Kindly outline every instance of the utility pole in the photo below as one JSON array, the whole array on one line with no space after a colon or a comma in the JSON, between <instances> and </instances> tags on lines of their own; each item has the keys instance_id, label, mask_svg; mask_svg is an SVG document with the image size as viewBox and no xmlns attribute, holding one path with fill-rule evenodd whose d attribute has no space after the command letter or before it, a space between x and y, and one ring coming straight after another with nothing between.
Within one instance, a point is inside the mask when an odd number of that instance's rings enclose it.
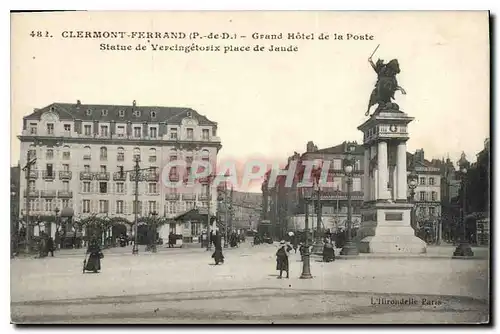
<instances>
[{"instance_id":1,"label":"utility pole","mask_svg":"<svg viewBox=\"0 0 500 334\"><path fill-rule=\"evenodd\" d=\"M207 177L208 182L207 183L207 239L208 241L206 250L209 251L211 250L211 242L212 242L210 237L211 229L211 218L210 211L211 193L210 189L211 187L212 177L211 175Z\"/></svg>"},{"instance_id":2,"label":"utility pole","mask_svg":"<svg viewBox=\"0 0 500 334\"><path fill-rule=\"evenodd\" d=\"M224 217L225 233L224 248L228 248L228 214L227 189L227 183L225 180L224 185L224 211L225 215Z\"/></svg>"},{"instance_id":3,"label":"utility pole","mask_svg":"<svg viewBox=\"0 0 500 334\"><path fill-rule=\"evenodd\" d=\"M31 238L30 231L31 233L30 226L30 202L31 198L30 194L29 183L31 171L31 166L36 163L36 155L32 160L30 154L30 150L28 150L27 155L27 164L22 168L26 173L26 220L25 247L26 253L30 253L30 242Z\"/></svg>"},{"instance_id":4,"label":"utility pole","mask_svg":"<svg viewBox=\"0 0 500 334\"><path fill-rule=\"evenodd\" d=\"M139 205L138 200L138 189L140 172L146 170L150 171L153 169L149 167L141 169L139 165L140 159L139 157L135 157L135 166L133 170L124 171L120 171L120 177L123 178L124 174L134 173L135 177L135 191L134 206L133 204L134 210L134 243L132 251L134 255L138 254L138 243L137 245L138 239L138 209Z\"/></svg>"}]
</instances>

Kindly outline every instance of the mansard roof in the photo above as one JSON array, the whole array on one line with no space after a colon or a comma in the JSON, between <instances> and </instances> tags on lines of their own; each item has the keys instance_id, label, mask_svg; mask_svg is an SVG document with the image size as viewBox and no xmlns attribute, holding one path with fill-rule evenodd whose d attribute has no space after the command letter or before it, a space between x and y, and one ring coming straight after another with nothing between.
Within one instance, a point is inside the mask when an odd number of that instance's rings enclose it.
<instances>
[{"instance_id":1,"label":"mansard roof","mask_svg":"<svg viewBox=\"0 0 500 334\"><path fill-rule=\"evenodd\" d=\"M361 145L355 143L351 143L345 142L338 145L332 147L321 149L315 152L309 152L312 153L335 154L346 154L347 149L347 145L351 145L355 146L355 150L350 154L357 155L364 154L364 147Z\"/></svg>"},{"instance_id":2,"label":"mansard roof","mask_svg":"<svg viewBox=\"0 0 500 334\"><path fill-rule=\"evenodd\" d=\"M217 125L217 123L210 120L205 116L200 114L191 108L183 107L163 107L155 106L121 105L88 104L74 103L58 103L56 102L40 109L35 109L35 111L29 115L23 118L27 120L39 120L42 114L51 111L57 114L61 120L72 120L93 121L108 122L112 121L123 122L165 122L169 124L180 124L183 118L188 117L188 113L191 112L191 116L198 120L199 125ZM123 116L120 116L120 111L123 111ZM135 111L141 111L138 116Z\"/></svg>"}]
</instances>

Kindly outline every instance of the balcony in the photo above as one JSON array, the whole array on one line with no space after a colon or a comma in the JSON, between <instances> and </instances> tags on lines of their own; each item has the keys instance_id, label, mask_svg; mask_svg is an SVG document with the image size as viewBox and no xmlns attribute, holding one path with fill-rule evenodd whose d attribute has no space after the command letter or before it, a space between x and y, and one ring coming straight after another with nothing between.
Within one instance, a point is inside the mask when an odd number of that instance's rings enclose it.
<instances>
[{"instance_id":1,"label":"balcony","mask_svg":"<svg viewBox=\"0 0 500 334\"><path fill-rule=\"evenodd\" d=\"M208 199L208 195L206 194L199 194L198 196L198 200L201 201L207 201Z\"/></svg>"},{"instance_id":2,"label":"balcony","mask_svg":"<svg viewBox=\"0 0 500 334\"><path fill-rule=\"evenodd\" d=\"M59 190L58 193L58 197L61 198L71 198L73 197L73 193L72 191L64 190Z\"/></svg>"},{"instance_id":3,"label":"balcony","mask_svg":"<svg viewBox=\"0 0 500 334\"><path fill-rule=\"evenodd\" d=\"M115 172L114 174L113 172L113 181L126 181L126 173Z\"/></svg>"},{"instance_id":4,"label":"balcony","mask_svg":"<svg viewBox=\"0 0 500 334\"><path fill-rule=\"evenodd\" d=\"M146 181L153 182L158 182L159 180L159 174L157 173L147 173L145 176Z\"/></svg>"},{"instance_id":5,"label":"balcony","mask_svg":"<svg viewBox=\"0 0 500 334\"><path fill-rule=\"evenodd\" d=\"M84 155L83 158L83 160L91 160L91 155Z\"/></svg>"},{"instance_id":6,"label":"balcony","mask_svg":"<svg viewBox=\"0 0 500 334\"><path fill-rule=\"evenodd\" d=\"M92 180L93 178L93 173L89 172L87 172L83 171L85 172L80 172L80 180Z\"/></svg>"},{"instance_id":7,"label":"balcony","mask_svg":"<svg viewBox=\"0 0 500 334\"><path fill-rule=\"evenodd\" d=\"M183 194L182 197L183 200L196 200L196 194Z\"/></svg>"},{"instance_id":8,"label":"balcony","mask_svg":"<svg viewBox=\"0 0 500 334\"><path fill-rule=\"evenodd\" d=\"M55 178L55 173L52 171L48 172L50 171L44 170L42 173L42 178L45 180L54 180Z\"/></svg>"},{"instance_id":9,"label":"balcony","mask_svg":"<svg viewBox=\"0 0 500 334\"><path fill-rule=\"evenodd\" d=\"M71 180L72 178L72 172L70 171L59 171L59 179L62 180Z\"/></svg>"},{"instance_id":10,"label":"balcony","mask_svg":"<svg viewBox=\"0 0 500 334\"><path fill-rule=\"evenodd\" d=\"M38 178L38 174L39 174L37 170L31 170L29 173L29 179L36 179Z\"/></svg>"},{"instance_id":11,"label":"balcony","mask_svg":"<svg viewBox=\"0 0 500 334\"><path fill-rule=\"evenodd\" d=\"M30 196L31 197L38 197L40 195L40 191L38 190L31 189L27 190L24 190L24 196L26 197Z\"/></svg>"},{"instance_id":12,"label":"balcony","mask_svg":"<svg viewBox=\"0 0 500 334\"><path fill-rule=\"evenodd\" d=\"M55 190L42 190L41 193L41 197L56 197L57 195L57 191Z\"/></svg>"},{"instance_id":13,"label":"balcony","mask_svg":"<svg viewBox=\"0 0 500 334\"><path fill-rule=\"evenodd\" d=\"M134 182L135 180L136 182L136 173L131 173L129 177L130 181ZM138 176L137 181L144 181L145 178L143 174L139 172Z\"/></svg>"},{"instance_id":14,"label":"balcony","mask_svg":"<svg viewBox=\"0 0 500 334\"><path fill-rule=\"evenodd\" d=\"M108 172L99 172L95 173L96 175L96 179L98 180L105 181L109 181L110 177L110 173Z\"/></svg>"},{"instance_id":15,"label":"balcony","mask_svg":"<svg viewBox=\"0 0 500 334\"><path fill-rule=\"evenodd\" d=\"M180 194L174 193L168 193L165 195L165 199L168 200L178 200L180 198Z\"/></svg>"}]
</instances>

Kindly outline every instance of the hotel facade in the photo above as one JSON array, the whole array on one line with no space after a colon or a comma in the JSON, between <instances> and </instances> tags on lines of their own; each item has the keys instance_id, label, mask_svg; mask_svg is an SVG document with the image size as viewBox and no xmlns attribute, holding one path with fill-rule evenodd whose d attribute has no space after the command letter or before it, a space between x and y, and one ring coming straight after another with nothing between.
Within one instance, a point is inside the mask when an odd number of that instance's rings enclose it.
<instances>
[{"instance_id":1,"label":"hotel facade","mask_svg":"<svg viewBox=\"0 0 500 334\"><path fill-rule=\"evenodd\" d=\"M22 133L19 137L21 144L20 168L36 157L28 177L26 171L21 172L19 214L22 221L26 214L26 205L30 205L30 218L38 223L33 232L36 236L41 229L54 236L55 230L54 223L43 223L43 217L51 217L66 208L72 208L76 221L94 215L100 217L119 218L128 223L128 233L132 232L129 224L134 222L135 180L134 168L138 157L141 171L138 184L138 216L145 217L156 211L159 217L172 218L193 208L207 207L210 198L211 213L215 214L217 190L205 183L185 183L179 188L166 188L161 180L162 168L171 161L182 160L186 162L186 169L172 168L169 177L172 182L188 177L193 161L202 160L210 163L214 166L222 143L217 134L217 124L190 108L138 106L135 101L130 105L105 105L77 103L53 103L24 117ZM165 239L169 232L198 235L202 226L189 226L190 231L184 231L186 224L171 224L161 227L160 236Z\"/></svg>"}]
</instances>

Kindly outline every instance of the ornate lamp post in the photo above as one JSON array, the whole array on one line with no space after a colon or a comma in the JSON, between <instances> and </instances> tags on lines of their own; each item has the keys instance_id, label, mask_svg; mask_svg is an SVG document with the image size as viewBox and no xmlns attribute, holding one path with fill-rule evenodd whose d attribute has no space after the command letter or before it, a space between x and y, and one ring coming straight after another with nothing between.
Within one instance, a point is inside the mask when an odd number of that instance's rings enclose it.
<instances>
[{"instance_id":1,"label":"ornate lamp post","mask_svg":"<svg viewBox=\"0 0 500 334\"><path fill-rule=\"evenodd\" d=\"M308 221L309 217L308 209L309 203L309 196L307 199L304 195L305 189L301 187L305 208L305 228L304 232L305 236L305 241L303 254L302 256L303 260L303 264L302 273L300 277L300 279L311 279L312 277L310 270L310 258L309 241L308 243L309 235L309 225Z\"/></svg>"},{"instance_id":2,"label":"ornate lamp post","mask_svg":"<svg viewBox=\"0 0 500 334\"><path fill-rule=\"evenodd\" d=\"M347 223L347 231L346 242L344 246L341 251L341 255L360 255L356 244L352 242L351 227L352 229L352 215L351 194L352 182L353 184L352 178L352 174L354 167L354 163L352 158L349 152L347 156L343 161L344 165L344 172L347 177L347 198L348 202Z\"/></svg>"},{"instance_id":3,"label":"ornate lamp post","mask_svg":"<svg viewBox=\"0 0 500 334\"><path fill-rule=\"evenodd\" d=\"M415 190L417 186L418 182L418 176L415 171L416 170L412 170L410 174L408 176L408 186L410 190L410 195L409 193L408 201L413 204L415 203ZM416 232L416 214L415 216L416 208L414 204L411 211L411 226L414 230L415 234Z\"/></svg>"},{"instance_id":4,"label":"ornate lamp post","mask_svg":"<svg viewBox=\"0 0 500 334\"><path fill-rule=\"evenodd\" d=\"M459 244L455 250L453 254L454 257L469 257L474 255L470 245L467 240L466 229L466 183L467 167L464 163L460 166L460 170L462 178L462 229L461 233L457 232L458 235L461 235L461 240ZM459 225L456 226L459 227Z\"/></svg>"}]
</instances>

